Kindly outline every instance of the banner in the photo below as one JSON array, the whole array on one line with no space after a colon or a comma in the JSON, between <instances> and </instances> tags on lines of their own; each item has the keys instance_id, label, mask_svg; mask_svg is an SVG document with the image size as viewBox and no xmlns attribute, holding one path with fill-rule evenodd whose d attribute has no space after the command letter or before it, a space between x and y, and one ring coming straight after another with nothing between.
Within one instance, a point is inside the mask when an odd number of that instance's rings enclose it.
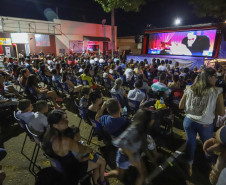
<instances>
[{"instance_id":1,"label":"banner","mask_svg":"<svg viewBox=\"0 0 226 185\"><path fill-rule=\"evenodd\" d=\"M11 45L12 43L11 44L11 39L9 38L0 38L0 45Z\"/></svg>"},{"instance_id":2,"label":"banner","mask_svg":"<svg viewBox=\"0 0 226 185\"><path fill-rule=\"evenodd\" d=\"M69 44L70 53L71 52L76 53L83 53L83 41L79 40L71 40Z\"/></svg>"}]
</instances>

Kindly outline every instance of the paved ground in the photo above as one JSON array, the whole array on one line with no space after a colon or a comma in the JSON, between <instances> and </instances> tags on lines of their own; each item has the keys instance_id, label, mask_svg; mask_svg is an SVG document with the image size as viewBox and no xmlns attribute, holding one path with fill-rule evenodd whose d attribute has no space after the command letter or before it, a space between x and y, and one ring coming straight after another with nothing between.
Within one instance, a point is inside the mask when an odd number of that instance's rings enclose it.
<instances>
[{"instance_id":1,"label":"paved ground","mask_svg":"<svg viewBox=\"0 0 226 185\"><path fill-rule=\"evenodd\" d=\"M25 157L20 153L21 148L25 135L16 123L8 128L3 134L5 141L5 147L8 153L7 157L0 163L2 164L7 176L6 180L4 181L4 185L34 185L34 177L29 173L28 168L29 163ZM208 179L209 167L206 163L201 147L199 143L194 166L194 174L190 179L186 174L185 170L183 166L176 162L173 163L173 166L169 166L167 169L162 172L153 180L151 184L158 185L185 185L183 184L192 185L190 184L199 185L209 185ZM182 145L183 145L185 141L185 137L181 127L182 124L181 119L178 119L176 123L177 123L176 128L173 129L175 133L173 137L172 136L161 138L158 145L162 146L159 152L162 156L161 159L156 161L159 164L165 162L167 158L171 155L170 152L174 151ZM72 112L73 108L69 103L67 107L67 112L70 124L78 125L80 118L76 117L78 116ZM42 167L46 167L50 165L49 161L43 156L42 152L40 152L38 158L37 163ZM84 138L88 138L91 127L83 122L81 128L81 134ZM31 152L33 151L34 143L28 139L24 151L28 156L31 156ZM92 141L91 147L98 149L98 147L94 144L103 145L103 143L99 142L95 136ZM122 184L116 179L112 179L111 182L112 185L118 185ZM153 165L151 168L154 169Z\"/></svg>"}]
</instances>

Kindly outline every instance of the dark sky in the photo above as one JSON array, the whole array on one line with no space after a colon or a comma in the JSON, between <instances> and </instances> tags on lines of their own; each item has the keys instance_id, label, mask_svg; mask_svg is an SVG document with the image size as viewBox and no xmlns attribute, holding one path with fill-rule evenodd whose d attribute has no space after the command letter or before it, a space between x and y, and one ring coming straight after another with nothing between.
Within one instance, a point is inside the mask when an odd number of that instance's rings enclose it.
<instances>
[{"instance_id":1,"label":"dark sky","mask_svg":"<svg viewBox=\"0 0 226 185\"><path fill-rule=\"evenodd\" d=\"M118 8L115 12L115 23L118 28L118 36L128 36L132 35L143 34L144 29L146 29L148 23L155 27L165 27L174 26L173 23L176 17L180 17L182 21L182 25L198 24L203 23L215 22L216 20L209 18L201 18L197 17L193 11L193 7L189 4L189 0L149 0L145 6L142 6L140 12L136 13L132 12L126 12ZM36 19L48 20L44 13L47 8L49 8L56 12L56 7L58 7L58 12L59 18L63 19L95 23L101 23L101 20L105 18L107 20L106 24L111 24L110 13L105 13L100 5L92 0L1 0L0 15L3 16L7 16Z\"/></svg>"}]
</instances>

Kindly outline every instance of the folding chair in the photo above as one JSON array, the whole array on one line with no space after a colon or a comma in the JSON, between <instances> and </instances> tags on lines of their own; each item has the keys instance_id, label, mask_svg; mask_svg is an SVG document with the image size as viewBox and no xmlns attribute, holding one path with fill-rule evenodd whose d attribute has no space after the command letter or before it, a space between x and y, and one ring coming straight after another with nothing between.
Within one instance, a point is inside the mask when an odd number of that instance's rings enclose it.
<instances>
[{"instance_id":1,"label":"folding chair","mask_svg":"<svg viewBox=\"0 0 226 185\"><path fill-rule=\"evenodd\" d=\"M39 153L39 151L41 147L41 142L39 136L31 132L27 124L25 124L26 130L29 134L31 136L34 138L35 144L31 159L29 167L29 170L35 177L37 173L35 171L35 166L39 171L41 168L41 167L36 165L37 158Z\"/></svg>"},{"instance_id":2,"label":"folding chair","mask_svg":"<svg viewBox=\"0 0 226 185\"><path fill-rule=\"evenodd\" d=\"M136 101L128 99L128 104L131 112L134 113L139 109L140 102L138 101Z\"/></svg>"},{"instance_id":3,"label":"folding chair","mask_svg":"<svg viewBox=\"0 0 226 185\"><path fill-rule=\"evenodd\" d=\"M101 131L102 127L101 127L100 123L94 120L90 119L90 121L92 124L92 128L87 141L87 144L90 145L92 139L95 133L97 134L102 132Z\"/></svg>"},{"instance_id":4,"label":"folding chair","mask_svg":"<svg viewBox=\"0 0 226 185\"><path fill-rule=\"evenodd\" d=\"M83 119L86 123L86 118L87 118L85 109L82 107L78 105L76 101L74 101L75 104L79 111L79 114L81 118L79 124L78 128L79 127L80 127L82 120Z\"/></svg>"},{"instance_id":5,"label":"folding chair","mask_svg":"<svg viewBox=\"0 0 226 185\"><path fill-rule=\"evenodd\" d=\"M36 174L34 170L35 167L39 169L40 170L41 168L35 164L37 159L38 154L40 146L39 142L37 138L38 138L38 136L34 134L30 131L26 122L18 118L17 119L16 113L14 110L14 116L21 128L23 129L26 134L24 140L21 150L21 154L30 162L29 167L29 171L30 171L32 175L36 176ZM24 147L27 140L27 137L29 137L32 142L35 142L35 146L32 154L32 156L30 159L24 152Z\"/></svg>"}]
</instances>

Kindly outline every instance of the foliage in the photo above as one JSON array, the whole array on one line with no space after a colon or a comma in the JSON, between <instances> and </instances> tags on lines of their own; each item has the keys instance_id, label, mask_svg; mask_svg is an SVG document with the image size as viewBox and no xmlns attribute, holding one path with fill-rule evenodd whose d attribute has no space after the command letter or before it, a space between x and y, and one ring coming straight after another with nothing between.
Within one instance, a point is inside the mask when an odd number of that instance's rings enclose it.
<instances>
[{"instance_id":1,"label":"foliage","mask_svg":"<svg viewBox=\"0 0 226 185\"><path fill-rule=\"evenodd\" d=\"M133 11L138 12L140 6L145 4L146 2L146 0L94 0L97 2L102 5L103 8L105 12L110 12L112 8L120 8L126 11Z\"/></svg>"},{"instance_id":2,"label":"foliage","mask_svg":"<svg viewBox=\"0 0 226 185\"><path fill-rule=\"evenodd\" d=\"M195 10L196 13L201 17L211 16L212 17L224 19L226 18L226 0L190 0L191 4L194 6Z\"/></svg>"}]
</instances>

